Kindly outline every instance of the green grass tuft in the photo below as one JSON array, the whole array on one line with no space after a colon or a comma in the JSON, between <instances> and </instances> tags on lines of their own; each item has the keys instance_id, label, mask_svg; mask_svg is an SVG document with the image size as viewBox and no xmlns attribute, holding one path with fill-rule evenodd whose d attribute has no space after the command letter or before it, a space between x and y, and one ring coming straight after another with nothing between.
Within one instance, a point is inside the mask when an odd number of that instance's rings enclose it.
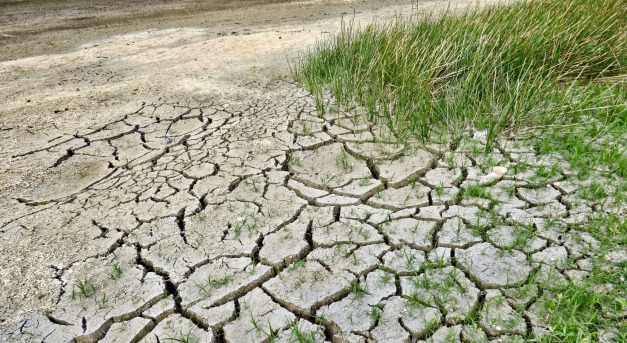
<instances>
[{"instance_id":1,"label":"green grass tuft","mask_svg":"<svg viewBox=\"0 0 627 343\"><path fill-rule=\"evenodd\" d=\"M541 128L567 125L575 130L579 124L595 121L605 130L625 130L627 111L625 86L627 59L627 3L623 0L537 0L470 10L460 14L447 12L389 24L371 24L360 30L347 23L336 37L319 43L310 54L298 62L293 69L296 79L313 93L321 111L323 90L328 89L338 105L345 106L357 103L366 108L370 120L390 126L399 137L417 136L427 140L434 132L460 132L470 127L487 130L489 144L501 133L533 128Z\"/></svg>"}]
</instances>

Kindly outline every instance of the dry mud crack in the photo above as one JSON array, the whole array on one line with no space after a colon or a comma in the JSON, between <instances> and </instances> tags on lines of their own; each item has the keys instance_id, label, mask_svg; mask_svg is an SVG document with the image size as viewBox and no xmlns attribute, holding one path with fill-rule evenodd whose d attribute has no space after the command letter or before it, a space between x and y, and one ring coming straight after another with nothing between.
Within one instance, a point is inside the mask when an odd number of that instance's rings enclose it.
<instances>
[{"instance_id":1,"label":"dry mud crack","mask_svg":"<svg viewBox=\"0 0 627 343\"><path fill-rule=\"evenodd\" d=\"M72 168L77 161L102 164L101 171L80 189L44 199L17 199L32 208L28 214L6 221L2 226L3 241L36 229L54 230L61 224L83 239L83 252L50 269L50 283L56 285L58 298L47 311L27 318L4 335L10 340L57 342L69 340L114 342L155 341L171 337L194 337L198 342L290 341L296 340L295 330L322 340L361 342L369 339L384 342L426 339L437 341L441 330L463 337L476 334L488 340L542 333L541 311L532 305L554 283L586 272L580 265L591 254L596 242L569 222L572 216L594 215L595 210L583 201L574 207L574 198L561 189L567 174L541 188L515 174L485 180L495 163L515 170L514 153L505 142L482 164L467 152L484 144L470 137L456 149L434 144L403 148L377 136L377 128L337 114L318 116L312 98L296 85L281 82L274 85L286 95L279 102L275 96L226 105L177 101L149 102L119 120L51 144L38 150L66 152L52 168ZM465 189L482 185L494 196L488 199L463 196ZM463 325L471 315L478 319L479 327ZM530 285L531 294L520 294L523 285Z\"/></svg>"},{"instance_id":2,"label":"dry mud crack","mask_svg":"<svg viewBox=\"0 0 627 343\"><path fill-rule=\"evenodd\" d=\"M45 153L58 156L50 166L72 177L72 186L54 188L36 197L15 197L24 211L1 220L0 245L16 247L25 254L44 236L53 250L69 241L81 251L66 251L35 284L25 285L18 269L5 267L3 285L16 293L8 295L9 306L19 306L20 297L51 294L55 298L39 312L19 312L16 307L3 310L0 340L11 342L165 342L171 340L194 342L297 342L299 336L319 342L499 341L540 335L548 328L541 296L559 284L584 277L599 242L578 228L589 219L604 213L624 214L624 207L600 206L579 196L577 182L560 156L540 157L522 141L501 140L493 153L483 154L485 140L480 132L470 132L459 144L394 144L382 128L341 113L318 114L313 98L293 82L277 81L262 85L271 92L229 103L167 97L141 105L119 118L51 141L46 145L19 154L18 159ZM560 163L562 171L546 181L534 171L542 165ZM494 165L509 168L505 176L492 173Z\"/></svg>"}]
</instances>

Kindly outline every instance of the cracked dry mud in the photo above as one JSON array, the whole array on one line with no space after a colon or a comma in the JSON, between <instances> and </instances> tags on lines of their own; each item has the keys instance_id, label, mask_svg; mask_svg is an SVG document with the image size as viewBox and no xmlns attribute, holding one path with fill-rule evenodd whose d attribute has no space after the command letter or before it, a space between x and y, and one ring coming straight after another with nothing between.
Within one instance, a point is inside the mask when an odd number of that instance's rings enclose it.
<instances>
[{"instance_id":1,"label":"cracked dry mud","mask_svg":"<svg viewBox=\"0 0 627 343\"><path fill-rule=\"evenodd\" d=\"M231 342L262 341L276 335L278 341L294 342L293 323L304 333L329 341L363 342L369 339L384 342L426 339L437 342L440 337L478 335L488 340L542 333L541 309L535 306L540 293L584 270L575 263L590 255L596 241L569 224L573 198L565 203L566 192L552 183L542 187L508 174L486 186L496 196L486 204L459 195L466 187L473 186L497 164L510 168L519 163L512 159L506 143L501 143L491 162L481 163L464 151L483 144L470 138L458 147L415 146L408 150L377 136L371 125L332 113L318 116L311 97L296 85L279 82L274 86L286 95L278 100L275 95L240 103L221 104L164 100L146 104L121 119L54 142L38 151L65 151L53 167L74 169L86 165L94 169L83 185L71 192L18 201L31 207L30 213L4 223L2 230L4 241L30 230L54 230L60 226L70 227L85 247L80 255L69 257L66 263L51 266L50 283L58 288L55 304L41 314L26 318L7 336L14 340L75 341L150 341L186 334L200 342L223 341ZM435 200L442 187L459 189L449 200ZM479 312L479 329L462 324L472 312ZM519 286L533 284L533 293L522 300ZM594 207L582 200L576 208L594 216ZM564 210L537 211L545 203Z\"/></svg>"},{"instance_id":2,"label":"cracked dry mud","mask_svg":"<svg viewBox=\"0 0 627 343\"><path fill-rule=\"evenodd\" d=\"M61 261L47 266L36 285L23 285L17 270L3 276L5 287L17 293L11 295L12 306L18 306L20 297L51 294L54 299L40 311L5 313L0 339L9 342L158 342L186 338L191 342L296 342L298 335L329 342L388 342L468 340L501 342L541 334L548 328L540 296L566 280L584 277L598 241L577 229L581 223L604 212L624 213L624 207L604 207L578 197L578 181L569 174L566 161L559 160L565 171L543 184L532 170L546 162L520 140L501 140L493 154L474 154L485 146L480 135L471 133L458 144L395 144L381 128L335 111L318 116L313 98L293 82L277 81L257 86L266 90L249 99L227 102L165 98L145 102L117 119L50 140L48 144L19 154L22 159L44 154L57 155L51 166L72 183L49 187L33 196L14 199L27 210L2 220L0 246L16 246L27 254L43 235L52 249L60 249L67 240L81 250L63 252ZM503 177L487 176L496 164L510 169ZM485 189L484 196L468 196L469 186ZM478 326L466 325L469 316L475 316Z\"/></svg>"}]
</instances>

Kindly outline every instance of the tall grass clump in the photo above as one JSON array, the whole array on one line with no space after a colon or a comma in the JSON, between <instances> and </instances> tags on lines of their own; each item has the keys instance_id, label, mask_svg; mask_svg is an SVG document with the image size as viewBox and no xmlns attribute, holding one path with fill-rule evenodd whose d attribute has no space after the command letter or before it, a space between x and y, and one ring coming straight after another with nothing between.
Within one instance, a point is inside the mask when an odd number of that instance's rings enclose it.
<instances>
[{"instance_id":1,"label":"tall grass clump","mask_svg":"<svg viewBox=\"0 0 627 343\"><path fill-rule=\"evenodd\" d=\"M531 332L524 340L534 342L598 342L605 333L616 333L606 341L627 342L627 322L625 318L627 287L627 262L607 263L602 256L611 251L624 251L627 234L627 222L624 215L627 173L627 0L522 0L506 4L457 12L445 11L388 24L376 23L359 28L350 23L344 25L337 36L321 42L292 68L297 80L313 93L320 111L325 111L326 95L331 93L339 109L364 108L368 120L388 127L401 141L416 137L427 140L435 134L454 140L469 129L487 130L488 150L502 134L516 134L517 138L528 138L540 154L556 152L568 159L578 176L594 180L586 196L601 206L616 206L618 214L596 213L592 223L582 223L580 228L600 241L599 256L591 255L594 267L581 283L572 282L541 294L546 306L549 331L535 338ZM595 177L616 181L614 189L604 188Z\"/></svg>"},{"instance_id":2,"label":"tall grass clump","mask_svg":"<svg viewBox=\"0 0 627 343\"><path fill-rule=\"evenodd\" d=\"M575 125L594 119L613 129L625 129L626 104L625 75L627 60L627 0L532 0L467 10L461 13L434 13L390 24L374 23L359 29L352 24L345 24L337 37L321 42L293 68L296 79L315 95L319 106L323 106L322 95L324 90L330 91L339 106L360 105L367 110L369 120L387 125L400 137L412 136L427 139L434 132L458 133L468 128L487 130L490 143L501 133L517 131L522 129Z\"/></svg>"}]
</instances>

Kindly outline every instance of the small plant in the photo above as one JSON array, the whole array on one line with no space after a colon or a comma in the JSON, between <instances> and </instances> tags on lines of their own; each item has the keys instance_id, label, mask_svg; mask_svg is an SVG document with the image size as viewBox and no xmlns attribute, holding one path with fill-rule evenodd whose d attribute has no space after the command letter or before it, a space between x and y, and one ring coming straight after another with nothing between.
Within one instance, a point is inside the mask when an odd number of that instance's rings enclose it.
<instances>
[{"instance_id":1,"label":"small plant","mask_svg":"<svg viewBox=\"0 0 627 343\"><path fill-rule=\"evenodd\" d=\"M230 281L230 276L224 276L220 278L212 278L210 275L204 283L196 283L196 287L198 288L200 292L206 296L210 296L212 294L212 290L220 288L226 286Z\"/></svg>"},{"instance_id":2,"label":"small plant","mask_svg":"<svg viewBox=\"0 0 627 343\"><path fill-rule=\"evenodd\" d=\"M198 213L196 217L199 222L201 222L201 223L206 221L207 217L205 213L201 212L199 213Z\"/></svg>"},{"instance_id":3,"label":"small plant","mask_svg":"<svg viewBox=\"0 0 627 343\"><path fill-rule=\"evenodd\" d=\"M288 268L289 271L292 271L299 268L304 266L305 265L305 261L301 259L299 259L291 264Z\"/></svg>"},{"instance_id":4,"label":"small plant","mask_svg":"<svg viewBox=\"0 0 627 343\"><path fill-rule=\"evenodd\" d=\"M375 322L379 320L382 314L382 310L375 306L372 306L370 310L367 314L371 319L371 320Z\"/></svg>"},{"instance_id":5,"label":"small plant","mask_svg":"<svg viewBox=\"0 0 627 343\"><path fill-rule=\"evenodd\" d=\"M514 185L507 185L502 187L503 191L510 197L512 197L515 195L516 191L516 186Z\"/></svg>"},{"instance_id":6,"label":"small plant","mask_svg":"<svg viewBox=\"0 0 627 343\"><path fill-rule=\"evenodd\" d=\"M463 194L465 198L480 198L489 200L493 200L493 196L492 195L485 187L478 184L469 184L464 190L464 194Z\"/></svg>"},{"instance_id":7,"label":"small plant","mask_svg":"<svg viewBox=\"0 0 627 343\"><path fill-rule=\"evenodd\" d=\"M123 271L119 263L120 262L115 262L113 263L112 264L112 269L111 278L115 280L121 277Z\"/></svg>"},{"instance_id":8,"label":"small plant","mask_svg":"<svg viewBox=\"0 0 627 343\"><path fill-rule=\"evenodd\" d=\"M268 332L266 333L267 339L269 343L273 343L276 339L276 333L274 329L273 330L272 325L268 320Z\"/></svg>"},{"instance_id":9,"label":"small plant","mask_svg":"<svg viewBox=\"0 0 627 343\"><path fill-rule=\"evenodd\" d=\"M317 312L314 318L316 323L321 324L325 322L326 321L326 317L324 312L319 312L318 314Z\"/></svg>"},{"instance_id":10,"label":"small plant","mask_svg":"<svg viewBox=\"0 0 627 343\"><path fill-rule=\"evenodd\" d=\"M164 340L173 342L182 343L195 343L196 341L191 335L191 328L185 335L183 332L179 332L177 336L164 338Z\"/></svg>"},{"instance_id":11,"label":"small plant","mask_svg":"<svg viewBox=\"0 0 627 343\"><path fill-rule=\"evenodd\" d=\"M230 280L231 279L227 276L223 276L225 277L214 279L213 280L210 276L208 279L207 284L214 288L219 288L224 286L227 285Z\"/></svg>"},{"instance_id":12,"label":"small plant","mask_svg":"<svg viewBox=\"0 0 627 343\"><path fill-rule=\"evenodd\" d=\"M436 189L434 189L437 196L441 198L443 196L444 192L444 188L443 184L439 184L439 185L434 188Z\"/></svg>"},{"instance_id":13,"label":"small plant","mask_svg":"<svg viewBox=\"0 0 627 343\"><path fill-rule=\"evenodd\" d=\"M102 297L99 302L98 305L100 309L104 309L108 307L108 297L107 299L106 294L103 293Z\"/></svg>"},{"instance_id":14,"label":"small plant","mask_svg":"<svg viewBox=\"0 0 627 343\"><path fill-rule=\"evenodd\" d=\"M594 181L587 187L583 188L580 193L581 197L587 200L596 201L604 199L608 197L608 193L605 190L604 185L599 182Z\"/></svg>"},{"instance_id":15,"label":"small plant","mask_svg":"<svg viewBox=\"0 0 627 343\"><path fill-rule=\"evenodd\" d=\"M259 192L258 183L257 179L253 177L247 179L247 183L253 187L253 189L255 192Z\"/></svg>"},{"instance_id":16,"label":"small plant","mask_svg":"<svg viewBox=\"0 0 627 343\"><path fill-rule=\"evenodd\" d=\"M456 332L452 331L448 331L450 332L447 332L444 338L444 342L447 343L455 343L459 342L459 338Z\"/></svg>"},{"instance_id":17,"label":"small plant","mask_svg":"<svg viewBox=\"0 0 627 343\"><path fill-rule=\"evenodd\" d=\"M297 156L293 154L290 154L289 157L288 161L291 165L298 166L302 166L301 161L301 159Z\"/></svg>"},{"instance_id":18,"label":"small plant","mask_svg":"<svg viewBox=\"0 0 627 343\"><path fill-rule=\"evenodd\" d=\"M355 279L350 283L352 293L358 298L360 298L367 294L368 294L368 292L367 288L363 285L362 284L359 279Z\"/></svg>"},{"instance_id":19,"label":"small plant","mask_svg":"<svg viewBox=\"0 0 627 343\"><path fill-rule=\"evenodd\" d=\"M372 184L373 183L371 179L365 178L363 178L359 180L358 185L361 187L366 187Z\"/></svg>"},{"instance_id":20,"label":"small plant","mask_svg":"<svg viewBox=\"0 0 627 343\"><path fill-rule=\"evenodd\" d=\"M439 327L440 325L440 323L436 320L433 319L429 321L426 326L425 333L427 336L428 337L432 336Z\"/></svg>"},{"instance_id":21,"label":"small plant","mask_svg":"<svg viewBox=\"0 0 627 343\"><path fill-rule=\"evenodd\" d=\"M536 171L536 175L541 178L549 179L559 174L559 169L557 164L553 164L550 168L544 165L540 165L537 169Z\"/></svg>"},{"instance_id":22,"label":"small plant","mask_svg":"<svg viewBox=\"0 0 627 343\"><path fill-rule=\"evenodd\" d=\"M232 227L234 230L235 237L240 237L242 232L243 226L244 225L240 222L236 222Z\"/></svg>"},{"instance_id":23,"label":"small plant","mask_svg":"<svg viewBox=\"0 0 627 343\"><path fill-rule=\"evenodd\" d=\"M315 332L311 331L307 334L303 333L300 328L295 321L290 326L290 330L292 334L297 341L299 343L316 343L316 337Z\"/></svg>"},{"instance_id":24,"label":"small plant","mask_svg":"<svg viewBox=\"0 0 627 343\"><path fill-rule=\"evenodd\" d=\"M349 155L348 154L344 148L342 148L342 150L340 154L336 159L336 165L341 168L344 172L352 172L353 168L353 166L349 159Z\"/></svg>"},{"instance_id":25,"label":"small plant","mask_svg":"<svg viewBox=\"0 0 627 343\"><path fill-rule=\"evenodd\" d=\"M414 266L415 262L415 258L414 254L408 253L407 250L403 250L403 255L405 263L406 268L408 269L412 269Z\"/></svg>"},{"instance_id":26,"label":"small plant","mask_svg":"<svg viewBox=\"0 0 627 343\"><path fill-rule=\"evenodd\" d=\"M412 198L412 194L411 193L407 193L404 198L402 203L404 206L407 205Z\"/></svg>"},{"instance_id":27,"label":"small plant","mask_svg":"<svg viewBox=\"0 0 627 343\"><path fill-rule=\"evenodd\" d=\"M96 289L92 282L86 279L82 279L84 280L80 280L73 286L72 291L72 299L74 299L77 294L82 297L84 298L88 298L96 294Z\"/></svg>"},{"instance_id":28,"label":"small plant","mask_svg":"<svg viewBox=\"0 0 627 343\"><path fill-rule=\"evenodd\" d=\"M436 253L435 256L435 263L433 263L435 267L440 268L441 268L445 267L448 262L448 257L443 253Z\"/></svg>"},{"instance_id":29,"label":"small plant","mask_svg":"<svg viewBox=\"0 0 627 343\"><path fill-rule=\"evenodd\" d=\"M260 326L258 322L254 317L252 313L250 315L250 322L254 330L258 332L263 332L263 331Z\"/></svg>"},{"instance_id":30,"label":"small plant","mask_svg":"<svg viewBox=\"0 0 627 343\"><path fill-rule=\"evenodd\" d=\"M254 275L257 271L259 264L257 261L253 261L252 265L251 266L249 271L248 272L249 275Z\"/></svg>"},{"instance_id":31,"label":"small plant","mask_svg":"<svg viewBox=\"0 0 627 343\"><path fill-rule=\"evenodd\" d=\"M330 183L335 180L339 180L339 176L334 174L325 174L321 179L322 183L327 187L329 187Z\"/></svg>"},{"instance_id":32,"label":"small plant","mask_svg":"<svg viewBox=\"0 0 627 343\"><path fill-rule=\"evenodd\" d=\"M465 226L462 220L458 218L455 222L456 223L455 232L455 238L458 242L460 240L462 232Z\"/></svg>"},{"instance_id":33,"label":"small plant","mask_svg":"<svg viewBox=\"0 0 627 343\"><path fill-rule=\"evenodd\" d=\"M424 306L429 306L429 305L418 292L412 292L408 298L407 296L407 301L408 305L414 308L420 308Z\"/></svg>"},{"instance_id":34,"label":"small plant","mask_svg":"<svg viewBox=\"0 0 627 343\"><path fill-rule=\"evenodd\" d=\"M382 284L389 284L393 281L392 274L390 273L384 272L379 278L379 282Z\"/></svg>"},{"instance_id":35,"label":"small plant","mask_svg":"<svg viewBox=\"0 0 627 343\"><path fill-rule=\"evenodd\" d=\"M516 227L515 230L514 239L511 245L511 248L522 250L527 244L530 241L535 237L533 227L531 224L530 226Z\"/></svg>"}]
</instances>

